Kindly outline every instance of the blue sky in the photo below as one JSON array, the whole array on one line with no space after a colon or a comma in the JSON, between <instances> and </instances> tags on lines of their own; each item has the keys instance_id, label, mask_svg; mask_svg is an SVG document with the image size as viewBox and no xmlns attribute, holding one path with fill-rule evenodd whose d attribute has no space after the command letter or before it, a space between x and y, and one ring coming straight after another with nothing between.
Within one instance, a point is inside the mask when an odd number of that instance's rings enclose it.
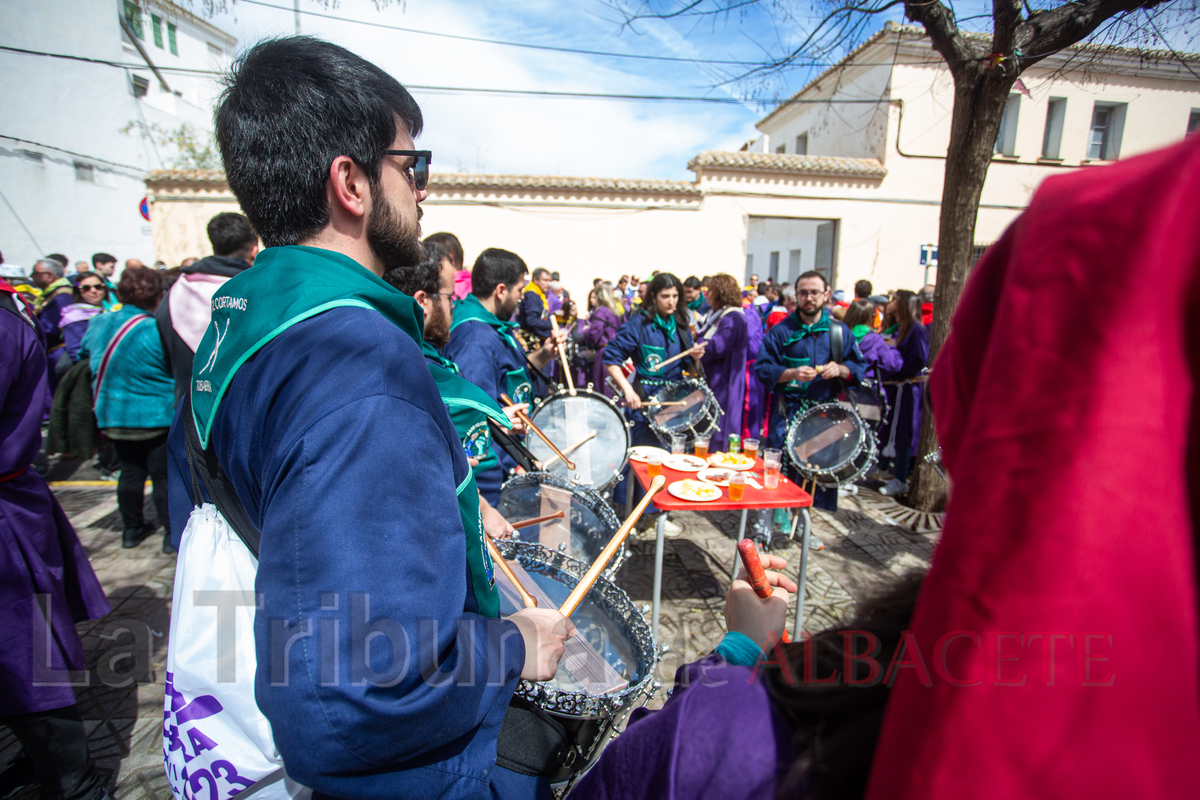
<instances>
[{"instance_id":1,"label":"blue sky","mask_svg":"<svg viewBox=\"0 0 1200 800\"><path fill-rule=\"evenodd\" d=\"M788 97L818 70L798 69L763 81L719 85L740 70L737 66L623 59L476 43L386 29L384 25L472 37L620 53L753 62L792 46L809 19L781 17L789 9L807 9L810 4L762 3L737 16L623 22L616 4L633 7L637 0L523 0L519 3L475 0L408 0L378 9L371 0L340 0L336 7L314 0L301 0L301 10L372 23L365 25L302 14L302 31L339 43L386 69L406 85L643 95L706 96L740 100L750 97ZM758 135L753 126L768 110L749 101L717 104L665 101L577 99L442 92L413 88L427 120L419 145L433 150L435 171L690 179L686 161L705 149L735 149ZM294 32L291 0L260 0L279 9L240 0L210 21L238 37L241 48L267 36ZM901 16L898 9L873 21L870 32ZM958 4L960 18L970 15L969 6Z\"/></svg>"}]
</instances>

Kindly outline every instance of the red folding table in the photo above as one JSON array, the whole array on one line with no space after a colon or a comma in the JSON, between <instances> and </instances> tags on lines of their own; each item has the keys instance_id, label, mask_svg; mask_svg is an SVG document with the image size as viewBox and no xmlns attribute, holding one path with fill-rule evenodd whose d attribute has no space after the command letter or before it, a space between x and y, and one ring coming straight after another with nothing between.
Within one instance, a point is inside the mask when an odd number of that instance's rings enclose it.
<instances>
[{"instance_id":1,"label":"red folding table","mask_svg":"<svg viewBox=\"0 0 1200 800\"><path fill-rule=\"evenodd\" d=\"M696 473L678 471L663 466L662 474L666 479L665 488L654 497L654 505L665 511L715 511L720 510L741 511L737 541L744 537L749 509L799 508L798 520L802 523L801 556L797 583L798 587L793 639L799 639L804 615L804 594L811 526L808 508L813 504L811 495L781 473L777 489L756 489L747 482L742 499L736 502L729 499L727 487L722 488L722 498L711 501L689 501L680 499L669 493L666 487L677 481L696 478ZM665 515L660 515L656 528L656 546L652 606L652 634L656 642L661 600L661 594ZM644 491L649 485L648 464L631 459L629 465ZM752 477L761 485L765 486L763 460L757 457L753 468L744 472L747 477ZM739 558L735 543L731 575L736 575ZM790 536L795 537L795 523ZM627 492L627 498L632 499L632 492Z\"/></svg>"}]
</instances>

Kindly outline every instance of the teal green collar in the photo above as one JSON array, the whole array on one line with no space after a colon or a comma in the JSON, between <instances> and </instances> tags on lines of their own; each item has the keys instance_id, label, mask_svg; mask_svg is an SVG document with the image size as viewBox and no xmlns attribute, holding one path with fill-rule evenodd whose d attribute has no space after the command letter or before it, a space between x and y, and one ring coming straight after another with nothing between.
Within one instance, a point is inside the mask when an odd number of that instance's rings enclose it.
<instances>
[{"instance_id":1,"label":"teal green collar","mask_svg":"<svg viewBox=\"0 0 1200 800\"><path fill-rule=\"evenodd\" d=\"M510 321L502 321L482 304L474 294L469 294L454 307L451 329L465 322L475 320L483 322L492 327L502 334L520 327L517 323Z\"/></svg>"},{"instance_id":2,"label":"teal green collar","mask_svg":"<svg viewBox=\"0 0 1200 800\"><path fill-rule=\"evenodd\" d=\"M661 315L656 314L653 318L653 322L654 326L660 328L666 335L668 342L675 338L677 325L674 315L670 315L664 319Z\"/></svg>"}]
</instances>

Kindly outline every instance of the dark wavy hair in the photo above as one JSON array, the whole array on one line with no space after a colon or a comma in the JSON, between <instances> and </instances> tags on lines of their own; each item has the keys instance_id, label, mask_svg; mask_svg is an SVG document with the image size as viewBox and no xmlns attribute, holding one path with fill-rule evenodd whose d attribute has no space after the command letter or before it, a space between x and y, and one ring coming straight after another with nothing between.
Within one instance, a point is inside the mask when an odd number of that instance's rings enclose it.
<instances>
[{"instance_id":1,"label":"dark wavy hair","mask_svg":"<svg viewBox=\"0 0 1200 800\"><path fill-rule=\"evenodd\" d=\"M714 309L718 310L728 307L740 308L742 299L740 287L735 278L727 274L718 274L707 279L707 300Z\"/></svg>"},{"instance_id":2,"label":"dark wavy hair","mask_svg":"<svg viewBox=\"0 0 1200 800\"><path fill-rule=\"evenodd\" d=\"M894 294L898 302L896 311L890 316L890 323L900 325L896 337L896 342L900 343L905 340L913 326L922 326L921 301L917 294L908 290L899 290Z\"/></svg>"},{"instance_id":3,"label":"dark wavy hair","mask_svg":"<svg viewBox=\"0 0 1200 800\"><path fill-rule=\"evenodd\" d=\"M131 305L144 310L153 311L157 306L162 294L161 278L159 272L147 267L128 267L123 271L116 288L118 299L124 304Z\"/></svg>"},{"instance_id":4,"label":"dark wavy hair","mask_svg":"<svg viewBox=\"0 0 1200 800\"><path fill-rule=\"evenodd\" d=\"M861 800L865 790L891 689L879 673L874 681L868 681L870 665L864 661L855 662L855 674L848 677L859 683L849 683L843 672L847 646L860 654L872 636L877 644L874 659L879 665L890 664L910 625L924 572L906 574L886 593L863 602L850 623L823 631L808 640L780 646L787 659L764 670L765 684L773 706L791 727L795 760L783 773L777 785L777 799ZM806 660L809 677L824 681L834 675L833 682L805 681Z\"/></svg>"},{"instance_id":5,"label":"dark wavy hair","mask_svg":"<svg viewBox=\"0 0 1200 800\"><path fill-rule=\"evenodd\" d=\"M86 278L95 278L99 280L103 291L103 299L108 299L109 295L109 290L106 282L103 276L96 272L90 271L85 271L76 274L72 283L72 294L75 302L80 304L84 302L79 284Z\"/></svg>"},{"instance_id":6,"label":"dark wavy hair","mask_svg":"<svg viewBox=\"0 0 1200 800\"><path fill-rule=\"evenodd\" d=\"M338 45L305 35L264 40L237 58L215 113L216 136L229 186L266 247L295 244L313 236L328 224L331 214L325 190L331 164L340 155L348 156L366 172L372 193L380 192L382 159L397 135L397 117L414 138L424 125L419 106L403 86L385 71Z\"/></svg>"},{"instance_id":7,"label":"dark wavy hair","mask_svg":"<svg viewBox=\"0 0 1200 800\"><path fill-rule=\"evenodd\" d=\"M847 309L842 322L852 329L857 325L871 325L874 320L876 311L874 303L864 298L860 298L851 303Z\"/></svg>"},{"instance_id":8,"label":"dark wavy hair","mask_svg":"<svg viewBox=\"0 0 1200 800\"><path fill-rule=\"evenodd\" d=\"M652 318L656 315L657 311L656 301L657 295L669 288L675 288L679 295L679 300L676 306L674 316L678 325L687 330L690 323L687 313L686 304L683 300L682 283L674 274L664 272L656 275L648 284L646 298L641 307L641 312Z\"/></svg>"},{"instance_id":9,"label":"dark wavy hair","mask_svg":"<svg viewBox=\"0 0 1200 800\"><path fill-rule=\"evenodd\" d=\"M444 259L453 258L442 245L427 238L422 245L423 257L418 265L391 269L382 278L397 289L411 297L419 291L424 291L428 296L439 292L441 265Z\"/></svg>"}]
</instances>

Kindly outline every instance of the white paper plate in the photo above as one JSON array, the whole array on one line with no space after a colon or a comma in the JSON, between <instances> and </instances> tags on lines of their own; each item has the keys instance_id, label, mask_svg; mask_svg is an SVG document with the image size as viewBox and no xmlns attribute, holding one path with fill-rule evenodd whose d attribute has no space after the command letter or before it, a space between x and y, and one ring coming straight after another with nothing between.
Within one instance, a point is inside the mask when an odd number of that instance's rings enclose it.
<instances>
[{"instance_id":1,"label":"white paper plate","mask_svg":"<svg viewBox=\"0 0 1200 800\"><path fill-rule=\"evenodd\" d=\"M700 471L697 477L701 480L712 484L715 486L725 487L729 485L728 476L733 470L725 468L710 468Z\"/></svg>"},{"instance_id":2,"label":"white paper plate","mask_svg":"<svg viewBox=\"0 0 1200 800\"><path fill-rule=\"evenodd\" d=\"M714 486L705 483L701 481L690 481L690 483L707 487L712 490L711 496L700 498L685 494L682 487L687 481L677 481L667 486L668 492L679 499L691 502L709 502L718 500L723 496L723 492Z\"/></svg>"},{"instance_id":3,"label":"white paper plate","mask_svg":"<svg viewBox=\"0 0 1200 800\"><path fill-rule=\"evenodd\" d=\"M657 455L665 459L672 455L664 449L652 446L635 446L630 449L630 459L636 461L645 463L650 455Z\"/></svg>"},{"instance_id":4,"label":"white paper plate","mask_svg":"<svg viewBox=\"0 0 1200 800\"><path fill-rule=\"evenodd\" d=\"M711 467L722 469L728 469L737 471L741 471L753 469L754 465L753 459L743 465L733 465L721 463L721 458L729 455L725 453L714 453L708 457L708 462Z\"/></svg>"},{"instance_id":5,"label":"white paper plate","mask_svg":"<svg viewBox=\"0 0 1200 800\"><path fill-rule=\"evenodd\" d=\"M705 460L692 455L680 454L673 454L664 459L663 466L670 469L683 472L698 472L704 469L707 465Z\"/></svg>"}]
</instances>

